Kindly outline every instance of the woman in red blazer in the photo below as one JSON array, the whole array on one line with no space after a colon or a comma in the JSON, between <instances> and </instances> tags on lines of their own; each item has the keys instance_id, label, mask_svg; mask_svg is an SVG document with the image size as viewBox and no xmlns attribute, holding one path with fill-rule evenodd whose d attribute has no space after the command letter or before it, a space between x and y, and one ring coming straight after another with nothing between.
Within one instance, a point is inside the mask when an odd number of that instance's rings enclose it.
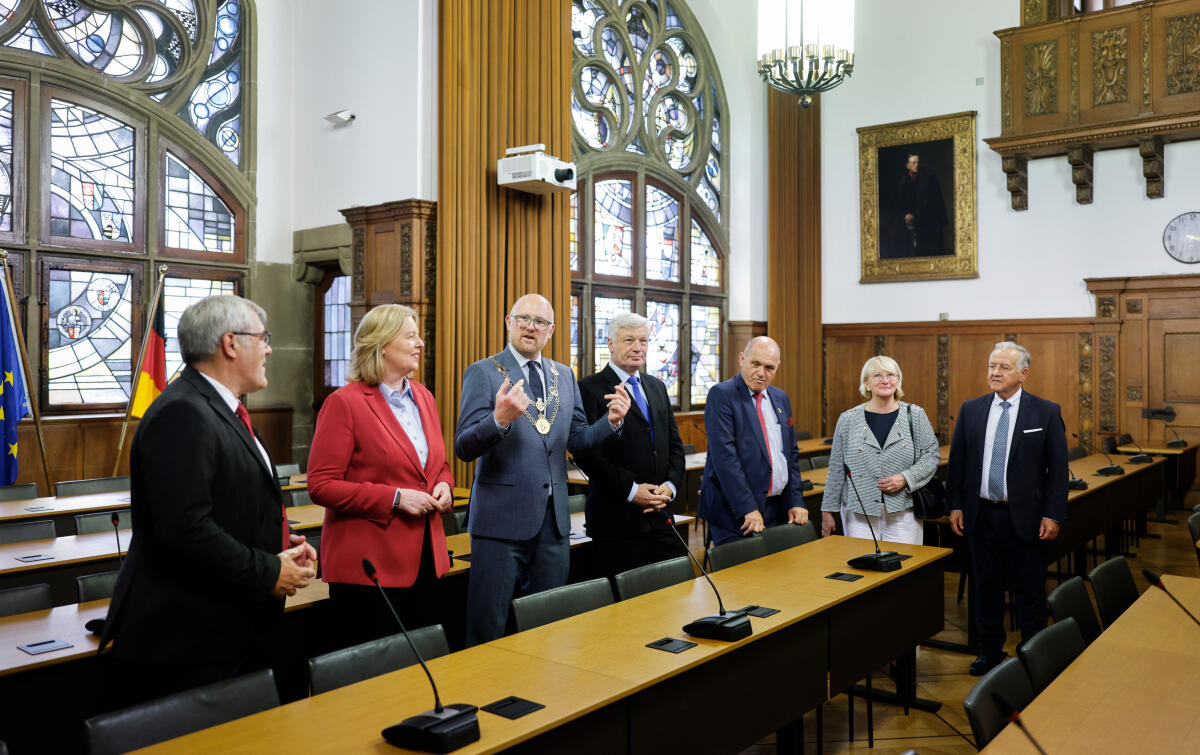
<instances>
[{"instance_id":1,"label":"woman in red blazer","mask_svg":"<svg viewBox=\"0 0 1200 755\"><path fill-rule=\"evenodd\" d=\"M308 465L308 486L312 501L326 508L321 538L320 564L346 645L395 633L398 629L379 593L363 571L362 559L368 557L408 629L436 622L434 586L450 565L440 513L451 510L453 480L446 457L440 420L431 392L407 377L417 369L424 345L418 334L415 311L402 305L388 304L369 310L356 330L348 383L328 397L319 414Z\"/></svg>"}]
</instances>

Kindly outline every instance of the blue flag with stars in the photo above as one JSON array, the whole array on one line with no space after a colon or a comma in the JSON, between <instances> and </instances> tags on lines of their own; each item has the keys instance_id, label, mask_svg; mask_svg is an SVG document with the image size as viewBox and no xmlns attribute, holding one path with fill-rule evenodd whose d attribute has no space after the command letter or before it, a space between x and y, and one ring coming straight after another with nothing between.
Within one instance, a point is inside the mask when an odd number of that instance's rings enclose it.
<instances>
[{"instance_id":1,"label":"blue flag with stars","mask_svg":"<svg viewBox=\"0 0 1200 755\"><path fill-rule=\"evenodd\" d=\"M18 449L17 430L20 419L29 413L29 405L16 337L16 333L7 297L7 286L0 284L0 310L3 314L0 330L0 425L3 429L4 445L3 485L13 485L18 475Z\"/></svg>"}]
</instances>

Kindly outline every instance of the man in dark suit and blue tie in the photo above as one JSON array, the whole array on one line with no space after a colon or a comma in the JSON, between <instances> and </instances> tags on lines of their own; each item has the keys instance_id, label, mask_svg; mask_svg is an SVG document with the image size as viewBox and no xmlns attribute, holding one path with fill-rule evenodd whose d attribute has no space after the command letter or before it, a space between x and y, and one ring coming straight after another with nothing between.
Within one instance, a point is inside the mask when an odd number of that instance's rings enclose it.
<instances>
[{"instance_id":1,"label":"man in dark suit and blue tie","mask_svg":"<svg viewBox=\"0 0 1200 755\"><path fill-rule=\"evenodd\" d=\"M670 531L668 504L675 498L684 475L684 453L666 386L656 377L643 371L650 346L650 322L640 314L628 312L615 316L608 325L609 362L602 370L579 380L579 388L588 422L596 421L608 411L604 396L623 384L633 403L620 436L602 447L576 454L575 460L589 478L587 508L587 533L592 539L593 561L600 572L610 576L635 567L686 554L676 535Z\"/></svg>"},{"instance_id":2,"label":"man in dark suit and blue tie","mask_svg":"<svg viewBox=\"0 0 1200 755\"><path fill-rule=\"evenodd\" d=\"M766 527L789 522L802 525L809 520L800 486L799 461L790 402L785 392L771 385L780 363L780 351L776 341L761 335L750 340L739 359L741 373L709 389L705 410L705 425L708 442L707 459L702 479L698 514L708 522L714 543L720 544L763 531Z\"/></svg>"},{"instance_id":3,"label":"man in dark suit and blue tie","mask_svg":"<svg viewBox=\"0 0 1200 755\"><path fill-rule=\"evenodd\" d=\"M958 535L966 533L970 545L975 595L975 612L980 654L970 667L971 675L982 675L1005 659L1003 609L1006 578L1011 580L1015 595L1017 619L1023 643L1047 625L1045 585L1046 564L1042 541L1055 539L1066 517L1067 471L1065 428L1059 405L1022 390L1030 365L1030 356L1023 347L1008 341L997 343L988 360L988 379L993 393L964 402L958 414L950 452L947 490L951 525Z\"/></svg>"}]
</instances>

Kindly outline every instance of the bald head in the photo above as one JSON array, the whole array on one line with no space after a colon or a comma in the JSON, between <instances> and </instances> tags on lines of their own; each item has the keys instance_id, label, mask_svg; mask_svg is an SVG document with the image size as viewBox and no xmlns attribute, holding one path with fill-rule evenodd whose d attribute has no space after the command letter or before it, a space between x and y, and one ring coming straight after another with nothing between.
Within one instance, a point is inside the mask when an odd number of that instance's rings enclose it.
<instances>
[{"instance_id":1,"label":"bald head","mask_svg":"<svg viewBox=\"0 0 1200 755\"><path fill-rule=\"evenodd\" d=\"M510 343L517 352L528 359L535 359L539 357L544 346L554 332L554 313L551 304L545 297L535 293L527 293L519 298L513 305L506 319Z\"/></svg>"},{"instance_id":2,"label":"bald head","mask_svg":"<svg viewBox=\"0 0 1200 755\"><path fill-rule=\"evenodd\" d=\"M778 344L771 338L764 336L760 336L750 339L739 358L739 365L743 379L749 389L755 393L765 390L773 381L780 363L780 350Z\"/></svg>"}]
</instances>

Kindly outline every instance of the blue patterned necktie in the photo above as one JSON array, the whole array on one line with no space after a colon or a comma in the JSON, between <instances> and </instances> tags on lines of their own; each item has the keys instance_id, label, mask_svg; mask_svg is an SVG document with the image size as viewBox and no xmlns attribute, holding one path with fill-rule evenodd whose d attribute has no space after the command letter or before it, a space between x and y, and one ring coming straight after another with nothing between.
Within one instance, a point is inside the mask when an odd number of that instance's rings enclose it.
<instances>
[{"instance_id":1,"label":"blue patterned necktie","mask_svg":"<svg viewBox=\"0 0 1200 755\"><path fill-rule=\"evenodd\" d=\"M628 378L627 385L630 389L632 397L650 427L651 440L653 441L653 428L647 401L640 388L640 383L638 375L634 374Z\"/></svg>"},{"instance_id":2,"label":"blue patterned necktie","mask_svg":"<svg viewBox=\"0 0 1200 755\"><path fill-rule=\"evenodd\" d=\"M988 497L994 501L1001 501L1004 496L1004 483L1010 420L1009 411L1011 404L1007 401L1002 401L1000 405L1002 412L995 429L991 459L988 478Z\"/></svg>"},{"instance_id":3,"label":"blue patterned necktie","mask_svg":"<svg viewBox=\"0 0 1200 755\"><path fill-rule=\"evenodd\" d=\"M541 378L540 369L540 365L537 361L529 360L528 365L530 396L535 400L544 399L544 384Z\"/></svg>"}]
</instances>

